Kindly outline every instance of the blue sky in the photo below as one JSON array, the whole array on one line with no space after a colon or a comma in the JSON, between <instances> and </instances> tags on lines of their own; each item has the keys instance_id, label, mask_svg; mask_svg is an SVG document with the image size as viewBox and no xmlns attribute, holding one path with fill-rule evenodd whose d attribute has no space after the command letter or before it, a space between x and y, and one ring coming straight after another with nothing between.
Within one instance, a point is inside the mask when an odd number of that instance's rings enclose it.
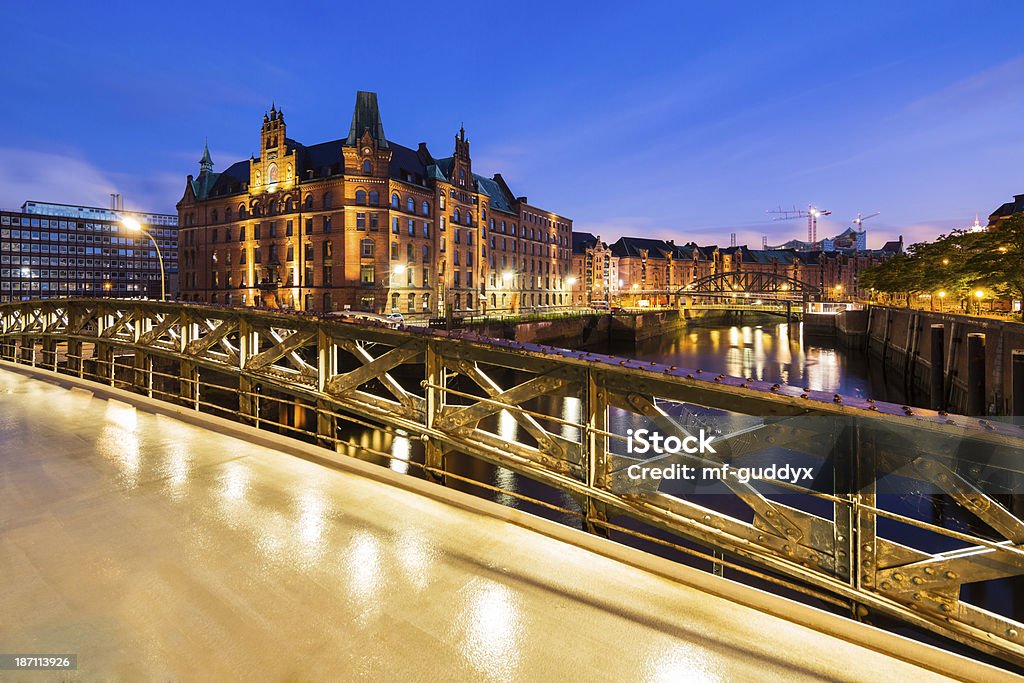
<instances>
[{"instance_id":1,"label":"blue sky","mask_svg":"<svg viewBox=\"0 0 1024 683\"><path fill-rule=\"evenodd\" d=\"M272 100L284 108L290 136L308 145L346 135L356 89L378 91L387 136L410 147L425 140L436 157L450 155L454 133L464 121L478 173L501 172L516 193L575 220L575 227L612 240L625 233L726 244L732 231L753 247L806 234L804 222L769 222L766 209L814 203L835 213L818 228L825 235L842 230L858 211L882 213L866 224L872 247L899 234L916 241L983 216L1024 189L1024 50L1017 34L1024 16L1021 4L932 1L925 3L507 3L109 3L5 3L0 9L4 38L2 139L0 143L0 206L15 207L28 198L105 205L109 191L121 191L129 208L172 212L208 136L217 170L258 151L258 127Z\"/></svg>"}]
</instances>

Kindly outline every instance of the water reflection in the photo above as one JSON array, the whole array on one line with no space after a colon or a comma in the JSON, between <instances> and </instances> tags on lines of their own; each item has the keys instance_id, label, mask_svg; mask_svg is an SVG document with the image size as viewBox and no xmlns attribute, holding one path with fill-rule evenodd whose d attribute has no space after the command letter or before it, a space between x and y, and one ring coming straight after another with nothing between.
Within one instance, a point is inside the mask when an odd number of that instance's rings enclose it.
<instances>
[{"instance_id":1,"label":"water reflection","mask_svg":"<svg viewBox=\"0 0 1024 683\"><path fill-rule=\"evenodd\" d=\"M104 424L97 442L97 451L106 458L114 462L119 472L118 481L129 489L137 486L140 467L140 448L136 409L132 406L112 400L107 402Z\"/></svg>"},{"instance_id":2,"label":"water reflection","mask_svg":"<svg viewBox=\"0 0 1024 683\"><path fill-rule=\"evenodd\" d=\"M507 586L491 581L481 581L474 584L475 590L469 595L466 619L465 657L488 680L515 681L515 673L519 665L522 618L513 593Z\"/></svg>"},{"instance_id":3,"label":"water reflection","mask_svg":"<svg viewBox=\"0 0 1024 683\"><path fill-rule=\"evenodd\" d=\"M847 353L841 349L830 346L827 340L822 344L811 344L804 338L802 324L777 324L737 326L714 328L691 327L676 335L666 335L645 341L636 349L612 349L614 353L686 367L827 391L870 395L866 361L858 352ZM874 397L885 398L886 391L878 391Z\"/></svg>"}]
</instances>

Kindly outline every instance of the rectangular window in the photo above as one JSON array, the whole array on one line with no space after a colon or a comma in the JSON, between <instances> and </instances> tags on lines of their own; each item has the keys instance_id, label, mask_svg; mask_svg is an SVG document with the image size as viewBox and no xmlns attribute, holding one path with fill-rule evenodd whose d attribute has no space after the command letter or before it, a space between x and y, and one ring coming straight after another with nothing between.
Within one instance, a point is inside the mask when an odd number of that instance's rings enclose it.
<instances>
[{"instance_id":1,"label":"rectangular window","mask_svg":"<svg viewBox=\"0 0 1024 683\"><path fill-rule=\"evenodd\" d=\"M427 222L423 222L423 237L425 238L429 238L430 236L429 223Z\"/></svg>"},{"instance_id":2,"label":"rectangular window","mask_svg":"<svg viewBox=\"0 0 1024 683\"><path fill-rule=\"evenodd\" d=\"M365 286L372 285L375 283L375 269L373 265L362 265L360 271L360 283Z\"/></svg>"},{"instance_id":3,"label":"rectangular window","mask_svg":"<svg viewBox=\"0 0 1024 683\"><path fill-rule=\"evenodd\" d=\"M356 226L357 230L366 230L366 214L361 212L356 214Z\"/></svg>"},{"instance_id":4,"label":"rectangular window","mask_svg":"<svg viewBox=\"0 0 1024 683\"><path fill-rule=\"evenodd\" d=\"M379 228L379 214L373 212L370 216L370 231L377 231Z\"/></svg>"},{"instance_id":5,"label":"rectangular window","mask_svg":"<svg viewBox=\"0 0 1024 683\"><path fill-rule=\"evenodd\" d=\"M392 234L399 234L399 217L392 217Z\"/></svg>"},{"instance_id":6,"label":"rectangular window","mask_svg":"<svg viewBox=\"0 0 1024 683\"><path fill-rule=\"evenodd\" d=\"M293 221L287 219L286 224L286 236L293 236Z\"/></svg>"},{"instance_id":7,"label":"rectangular window","mask_svg":"<svg viewBox=\"0 0 1024 683\"><path fill-rule=\"evenodd\" d=\"M407 227L408 235L411 236L415 236L415 221L409 218Z\"/></svg>"}]
</instances>

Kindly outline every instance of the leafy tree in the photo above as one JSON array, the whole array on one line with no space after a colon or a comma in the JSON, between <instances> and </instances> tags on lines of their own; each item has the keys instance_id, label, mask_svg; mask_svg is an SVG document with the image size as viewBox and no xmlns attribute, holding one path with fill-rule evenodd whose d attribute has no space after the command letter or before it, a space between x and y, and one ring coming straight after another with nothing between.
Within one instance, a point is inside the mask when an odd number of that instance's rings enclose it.
<instances>
[{"instance_id":1,"label":"leafy tree","mask_svg":"<svg viewBox=\"0 0 1024 683\"><path fill-rule=\"evenodd\" d=\"M976 283L991 288L997 295L1024 300L1024 215L1018 214L1005 219L987 232L978 234L965 267L975 275Z\"/></svg>"}]
</instances>

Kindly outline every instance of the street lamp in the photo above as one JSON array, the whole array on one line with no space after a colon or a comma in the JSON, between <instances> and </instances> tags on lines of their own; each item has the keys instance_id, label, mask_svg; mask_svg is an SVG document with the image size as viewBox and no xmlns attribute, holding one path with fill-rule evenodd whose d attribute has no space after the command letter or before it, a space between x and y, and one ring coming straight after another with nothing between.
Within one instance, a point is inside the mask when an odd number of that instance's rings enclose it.
<instances>
[{"instance_id":1,"label":"street lamp","mask_svg":"<svg viewBox=\"0 0 1024 683\"><path fill-rule=\"evenodd\" d=\"M946 290L939 290L938 294L940 301L940 313L944 311L944 299L946 296Z\"/></svg>"},{"instance_id":2,"label":"street lamp","mask_svg":"<svg viewBox=\"0 0 1024 683\"><path fill-rule=\"evenodd\" d=\"M137 220L129 216L122 218L121 222L124 227L130 231L135 232L140 232L151 240L156 249L161 275L161 301L166 301L166 283L164 265L161 252L158 244L154 237L139 224Z\"/></svg>"},{"instance_id":3,"label":"street lamp","mask_svg":"<svg viewBox=\"0 0 1024 683\"><path fill-rule=\"evenodd\" d=\"M981 315L981 302L985 295L984 290L979 289L974 292L974 296L976 297L977 301L977 311L978 315Z\"/></svg>"}]
</instances>

